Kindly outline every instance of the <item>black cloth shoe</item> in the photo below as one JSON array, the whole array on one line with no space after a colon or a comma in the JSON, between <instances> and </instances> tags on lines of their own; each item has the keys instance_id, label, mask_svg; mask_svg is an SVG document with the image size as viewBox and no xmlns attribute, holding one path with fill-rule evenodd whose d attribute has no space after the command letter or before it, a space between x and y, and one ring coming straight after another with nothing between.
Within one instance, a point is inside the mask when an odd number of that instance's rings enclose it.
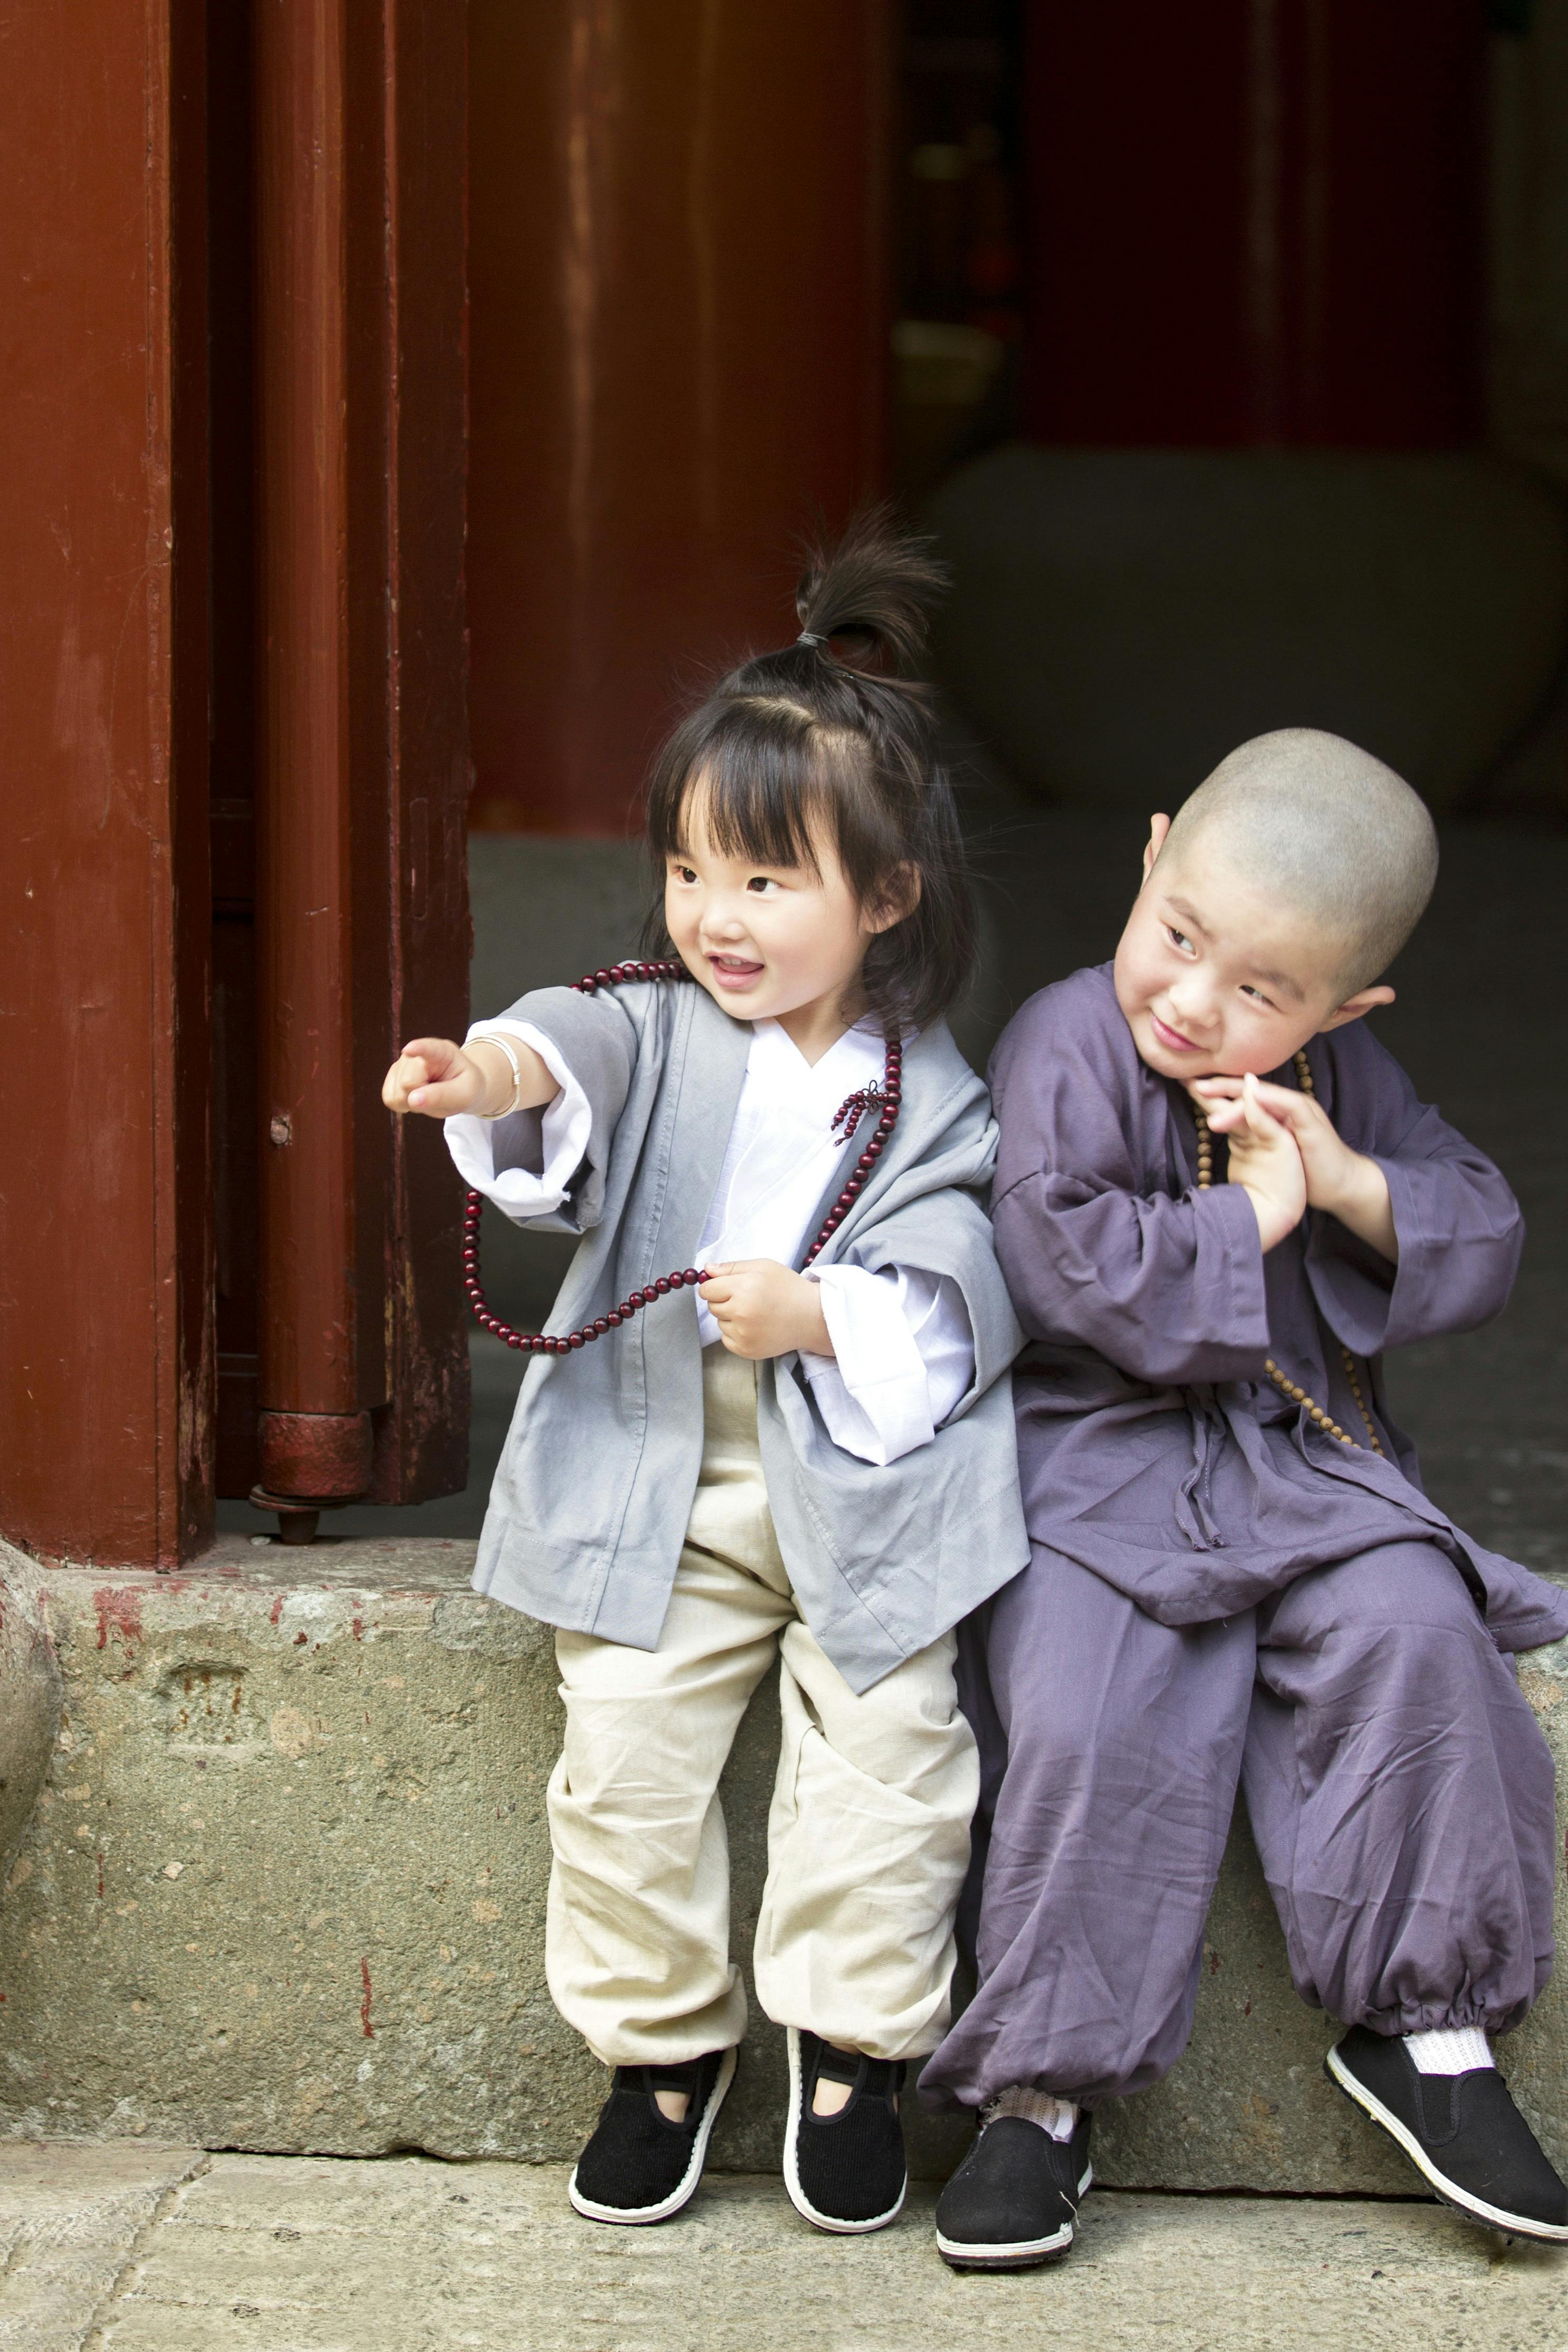
<instances>
[{"instance_id":1,"label":"black cloth shoe","mask_svg":"<svg viewBox=\"0 0 1568 2352\"><path fill-rule=\"evenodd\" d=\"M1004 2115L988 2124L942 2193L935 2211L939 2252L951 2267L1001 2270L1026 2269L1062 2259L1072 2245L1079 2204L1093 2180L1089 2157L1090 2117L1082 2115L1069 2142L1058 2141L1027 2118Z\"/></svg>"},{"instance_id":2,"label":"black cloth shoe","mask_svg":"<svg viewBox=\"0 0 1568 2352\"><path fill-rule=\"evenodd\" d=\"M1421 2074L1401 2039L1383 2037L1357 2025L1327 2055L1324 2067L1331 2080L1395 2140L1443 2200L1471 2218L1507 2233L1555 2242L1568 2242L1568 2191L1513 2103L1504 2079L1494 2066L1447 2075Z\"/></svg>"},{"instance_id":3,"label":"black cloth shoe","mask_svg":"<svg viewBox=\"0 0 1568 2352\"><path fill-rule=\"evenodd\" d=\"M616 2067L608 2100L568 2182L568 2193L574 2208L587 2218L620 2224L647 2224L667 2219L689 2202L700 2181L712 2126L735 2073L736 2053L733 2047L679 2066L638 2065ZM672 2122L660 2112L654 2094L659 2089L687 2092L689 2107L681 2122Z\"/></svg>"},{"instance_id":4,"label":"black cloth shoe","mask_svg":"<svg viewBox=\"0 0 1568 2352\"><path fill-rule=\"evenodd\" d=\"M890 2224L901 2208L907 2189L907 2165L897 2100L905 2082L905 2062L874 2061L861 2054L843 2053L810 2032L789 2028L790 2100L784 2155L784 2178L790 2199L801 2215L821 2230L837 2233L867 2233ZM851 2085L847 2104L835 2116L814 2116L811 2111L817 2076Z\"/></svg>"}]
</instances>

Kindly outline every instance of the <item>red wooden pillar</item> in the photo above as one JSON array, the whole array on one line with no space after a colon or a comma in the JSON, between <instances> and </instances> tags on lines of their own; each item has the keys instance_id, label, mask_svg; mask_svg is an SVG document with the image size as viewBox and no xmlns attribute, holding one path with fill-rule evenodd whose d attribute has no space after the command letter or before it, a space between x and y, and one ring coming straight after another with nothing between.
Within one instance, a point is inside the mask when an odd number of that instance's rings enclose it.
<instances>
[{"instance_id":1,"label":"red wooden pillar","mask_svg":"<svg viewBox=\"0 0 1568 2352\"><path fill-rule=\"evenodd\" d=\"M5 0L0 8L0 297L5 318L6 427L0 447L0 919L5 1146L0 1151L0 1533L47 1552L138 1563L171 1563L204 1543L212 1526L212 1184L207 1108L206 602L203 8L193 0L129 0L84 11L68 0Z\"/></svg>"},{"instance_id":2,"label":"red wooden pillar","mask_svg":"<svg viewBox=\"0 0 1568 2352\"><path fill-rule=\"evenodd\" d=\"M471 0L471 264L474 309L470 555L476 824L622 837L635 819L643 768L674 699L709 667L776 638L787 624L795 541L822 516L831 525L885 482L891 280L887 179L893 79L889 0Z\"/></svg>"},{"instance_id":3,"label":"red wooden pillar","mask_svg":"<svg viewBox=\"0 0 1568 2352\"><path fill-rule=\"evenodd\" d=\"M6 1143L0 1154L0 1533L52 1554L166 1566L200 1550L213 1530L215 1395L223 1367L230 1475L257 1476L256 1395L279 1416L268 1470L286 1493L348 1488L402 1502L461 1486L466 1465L467 1362L458 1282L460 1193L435 1130L401 1134L378 1102L379 1076L411 1017L449 1030L464 1020L468 956L463 578L465 26L461 0L254 0L208 13L203 0L139 0L84 12L58 0L0 0L0 257L8 398L0 457L1 910L0 995ZM259 986L249 927L257 895L252 813L260 814L264 950ZM249 277L253 215L263 265L253 336ZM215 1223L231 1275L215 1317Z\"/></svg>"},{"instance_id":4,"label":"red wooden pillar","mask_svg":"<svg viewBox=\"0 0 1568 2352\"><path fill-rule=\"evenodd\" d=\"M261 652L258 880L261 1154L258 1461L261 1486L281 1497L415 1499L463 1483L467 1368L455 1281L458 1192L436 1136L399 1138L379 1100L379 1080L407 1022L448 1028L462 1019L467 942L462 824L466 776L462 621L462 181L464 25L459 0L400 0L374 13L345 0L257 0L255 50L258 560Z\"/></svg>"}]
</instances>

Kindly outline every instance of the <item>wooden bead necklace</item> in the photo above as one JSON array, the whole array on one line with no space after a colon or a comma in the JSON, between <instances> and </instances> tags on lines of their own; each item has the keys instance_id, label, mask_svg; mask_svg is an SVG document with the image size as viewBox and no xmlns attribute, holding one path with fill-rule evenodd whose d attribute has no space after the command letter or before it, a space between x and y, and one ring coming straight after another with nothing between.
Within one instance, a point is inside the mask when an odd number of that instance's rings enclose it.
<instances>
[{"instance_id":1,"label":"wooden bead necklace","mask_svg":"<svg viewBox=\"0 0 1568 2352\"><path fill-rule=\"evenodd\" d=\"M1265 1359L1265 1371L1278 1389L1307 1412L1309 1418L1330 1436L1352 1450L1363 1450L1360 1442L1348 1434L1300 1385L1293 1383L1271 1359ZM1384 1454L1362 1391L1352 1350L1341 1344L1341 1353L1350 1389L1365 1428L1372 1451L1382 1458ZM1198 1190L1211 1189L1213 1171L1213 1135L1204 1111L1194 1103L1197 1135ZM1315 1086L1305 1052L1300 1050L1293 1058L1301 1092L1315 1097Z\"/></svg>"},{"instance_id":2,"label":"wooden bead necklace","mask_svg":"<svg viewBox=\"0 0 1568 2352\"><path fill-rule=\"evenodd\" d=\"M657 1298L709 1280L709 1269L691 1267L676 1271L631 1294L614 1309L568 1335L519 1333L491 1310L480 1284L479 1239L483 1194L469 1189L466 1200L463 1255L464 1286L473 1316L481 1327L513 1349L539 1354L563 1354L580 1349L626 1323ZM803 1261L809 1265L841 1224L868 1181L896 1124L901 1102L901 1044L895 1035L886 1038L883 1081L851 1093L835 1114L830 1131L848 1141L854 1138L862 1118L877 1109L877 1126ZM691 976L678 960L621 963L600 969L572 984L577 992L591 996L603 988L633 982L688 981Z\"/></svg>"}]
</instances>

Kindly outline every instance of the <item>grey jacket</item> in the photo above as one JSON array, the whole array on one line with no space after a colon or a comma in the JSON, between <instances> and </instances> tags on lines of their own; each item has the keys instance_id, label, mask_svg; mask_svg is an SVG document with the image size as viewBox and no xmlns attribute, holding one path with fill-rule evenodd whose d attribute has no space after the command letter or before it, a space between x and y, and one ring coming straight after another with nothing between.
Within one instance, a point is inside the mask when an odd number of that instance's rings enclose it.
<instances>
[{"instance_id":1,"label":"grey jacket","mask_svg":"<svg viewBox=\"0 0 1568 2352\"><path fill-rule=\"evenodd\" d=\"M859 1461L830 1440L795 1353L760 1366L758 1437L775 1529L802 1613L824 1650L858 1692L935 1640L1026 1564L1008 1367L1022 1339L994 1253L984 1202L997 1149L987 1094L940 1024L905 1047L900 1118L867 1187L816 1262L920 1268L960 1284L976 1342L974 1384L930 1444L883 1467ZM474 1577L476 1589L546 1622L649 1650L658 1642L699 1476L703 1436L700 1349L694 1297L680 1291L579 1352L530 1360L490 1497ZM588 997L563 988L531 992L510 1010L554 1041L592 1106L591 1138L569 1202L528 1224L584 1235L550 1318L551 1332L577 1328L660 1276L692 1264L733 1122L752 1034L695 985L639 983ZM542 1168L540 1114L521 1112L495 1127L496 1168ZM814 1234L843 1180L836 1174L810 1230Z\"/></svg>"}]
</instances>

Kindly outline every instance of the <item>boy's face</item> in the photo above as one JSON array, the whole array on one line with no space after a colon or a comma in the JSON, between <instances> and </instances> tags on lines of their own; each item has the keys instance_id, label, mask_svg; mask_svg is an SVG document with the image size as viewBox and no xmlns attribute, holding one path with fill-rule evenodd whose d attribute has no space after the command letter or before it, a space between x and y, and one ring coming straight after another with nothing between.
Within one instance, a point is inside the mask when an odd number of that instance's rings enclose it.
<instances>
[{"instance_id":1,"label":"boy's face","mask_svg":"<svg viewBox=\"0 0 1568 2352\"><path fill-rule=\"evenodd\" d=\"M1343 1024L1394 996L1389 987L1367 988L1342 1001L1339 991L1345 942L1323 936L1309 919L1236 869L1212 832L1201 834L1178 858L1159 859L1170 820L1156 816L1144 856L1144 882L1120 942L1113 968L1117 997L1142 1061L1160 1075L1184 1082L1214 1075L1261 1074L1281 1067L1314 1034Z\"/></svg>"}]
</instances>

